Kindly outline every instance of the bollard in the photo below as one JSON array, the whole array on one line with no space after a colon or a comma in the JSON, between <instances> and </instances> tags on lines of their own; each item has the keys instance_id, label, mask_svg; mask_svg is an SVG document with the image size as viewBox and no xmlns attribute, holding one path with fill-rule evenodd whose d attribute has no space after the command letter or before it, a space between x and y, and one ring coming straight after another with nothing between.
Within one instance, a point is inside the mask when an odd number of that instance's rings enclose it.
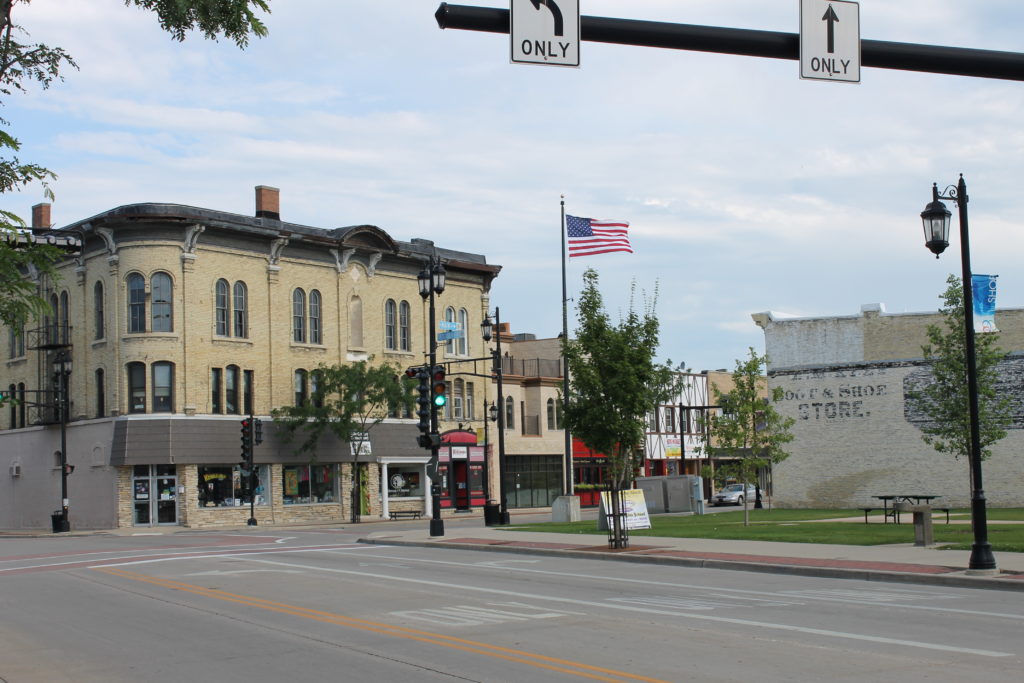
<instances>
[{"instance_id":1,"label":"bollard","mask_svg":"<svg viewBox=\"0 0 1024 683\"><path fill-rule=\"evenodd\" d=\"M920 505L912 508L915 539L914 545L920 547L930 546L934 544L934 540L932 522L932 508L928 505Z\"/></svg>"}]
</instances>

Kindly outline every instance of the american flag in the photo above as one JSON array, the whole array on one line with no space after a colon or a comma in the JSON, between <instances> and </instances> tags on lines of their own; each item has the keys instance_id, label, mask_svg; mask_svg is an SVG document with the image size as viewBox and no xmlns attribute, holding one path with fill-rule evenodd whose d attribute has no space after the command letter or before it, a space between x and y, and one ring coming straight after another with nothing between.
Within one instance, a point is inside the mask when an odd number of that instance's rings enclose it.
<instances>
[{"instance_id":1,"label":"american flag","mask_svg":"<svg viewBox=\"0 0 1024 683\"><path fill-rule=\"evenodd\" d=\"M628 237L628 231L629 223L625 221L590 219L566 215L566 228L569 253L569 257L586 256L619 251L633 254Z\"/></svg>"}]
</instances>

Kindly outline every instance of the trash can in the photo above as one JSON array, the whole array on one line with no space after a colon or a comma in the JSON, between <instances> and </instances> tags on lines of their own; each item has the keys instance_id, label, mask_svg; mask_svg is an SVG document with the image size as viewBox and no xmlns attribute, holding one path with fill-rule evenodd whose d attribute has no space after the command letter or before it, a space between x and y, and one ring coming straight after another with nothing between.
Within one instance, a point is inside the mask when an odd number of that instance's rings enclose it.
<instances>
[{"instance_id":1,"label":"trash can","mask_svg":"<svg viewBox=\"0 0 1024 683\"><path fill-rule=\"evenodd\" d=\"M63 512L61 509L53 512L51 516L52 528L52 533L58 533L66 531L64 527Z\"/></svg>"},{"instance_id":2,"label":"trash can","mask_svg":"<svg viewBox=\"0 0 1024 683\"><path fill-rule=\"evenodd\" d=\"M934 539L932 523L932 510L930 506L926 505L920 505L912 508L915 537L914 545L920 547L927 547L934 544Z\"/></svg>"},{"instance_id":3,"label":"trash can","mask_svg":"<svg viewBox=\"0 0 1024 683\"><path fill-rule=\"evenodd\" d=\"M493 501L489 501L484 506L484 516L485 526L495 526L501 524L500 505Z\"/></svg>"}]
</instances>

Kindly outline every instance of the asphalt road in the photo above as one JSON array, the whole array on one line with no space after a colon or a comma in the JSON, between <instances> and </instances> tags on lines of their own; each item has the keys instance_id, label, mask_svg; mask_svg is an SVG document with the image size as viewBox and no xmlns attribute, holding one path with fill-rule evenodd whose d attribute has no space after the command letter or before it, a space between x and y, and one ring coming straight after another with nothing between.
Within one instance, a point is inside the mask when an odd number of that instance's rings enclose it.
<instances>
[{"instance_id":1,"label":"asphalt road","mask_svg":"<svg viewBox=\"0 0 1024 683\"><path fill-rule=\"evenodd\" d=\"M0 539L0 679L7 682L114 681L507 681L511 682L610 681L1020 681L1024 654L1024 594L930 587L434 548L393 547L355 543L365 526L340 529L189 532L155 536L70 536Z\"/></svg>"}]
</instances>

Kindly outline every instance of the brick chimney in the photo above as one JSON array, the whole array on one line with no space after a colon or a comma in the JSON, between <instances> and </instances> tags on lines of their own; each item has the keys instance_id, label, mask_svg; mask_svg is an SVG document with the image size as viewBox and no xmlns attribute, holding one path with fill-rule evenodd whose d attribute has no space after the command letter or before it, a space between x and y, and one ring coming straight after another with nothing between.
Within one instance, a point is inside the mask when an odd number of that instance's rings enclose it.
<instances>
[{"instance_id":1,"label":"brick chimney","mask_svg":"<svg viewBox=\"0 0 1024 683\"><path fill-rule=\"evenodd\" d=\"M31 227L33 231L41 231L48 230L52 227L51 216L51 203L40 203L32 207L32 218Z\"/></svg>"},{"instance_id":2,"label":"brick chimney","mask_svg":"<svg viewBox=\"0 0 1024 683\"><path fill-rule=\"evenodd\" d=\"M268 218L276 220L280 220L279 188L261 185L255 187L256 209L255 217L262 218Z\"/></svg>"}]
</instances>

